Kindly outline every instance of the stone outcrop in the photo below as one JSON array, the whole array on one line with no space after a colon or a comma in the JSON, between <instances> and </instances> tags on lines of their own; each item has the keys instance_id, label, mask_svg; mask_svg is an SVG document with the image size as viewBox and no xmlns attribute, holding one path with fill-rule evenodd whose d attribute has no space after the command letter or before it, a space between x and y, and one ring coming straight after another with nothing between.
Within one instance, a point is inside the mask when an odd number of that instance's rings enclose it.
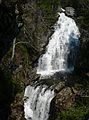
<instances>
[{"instance_id":1,"label":"stone outcrop","mask_svg":"<svg viewBox=\"0 0 89 120\"><path fill-rule=\"evenodd\" d=\"M59 4L58 2L59 0L51 3L39 0L38 1L34 0L5 0L0 1L0 72L0 99L0 113L1 120L6 120L8 116L9 120L24 120L23 109L23 94L25 86L29 85L35 81L39 80L40 76L41 75L36 75L36 71L37 61L40 55L44 53L45 52L45 48L48 43L49 39L48 39L51 35L53 31L53 26L57 18L57 12ZM52 104L55 106L55 111L57 111L56 116L60 111L72 106L81 99L83 100L82 103L89 101L85 98L88 96L88 85L89 75L85 76L89 72L87 68L89 65L89 31L88 16L89 12L87 5L88 5L88 1L82 0L70 0L66 1L60 0L61 1L61 5L65 9L66 6L66 14L69 16L73 16L74 12L74 8L75 10L75 14L74 16L77 23L80 29L81 33L81 38L80 40L81 44L80 48L81 52L78 59L76 63L76 69L75 71L77 75L74 75L67 77L63 75L57 75L57 74L50 78L50 80L46 79L43 83L47 84L51 87L53 84L53 89L55 89L55 97ZM13 61L11 61L12 50L13 40L16 36L16 42L20 43L16 45L16 50L15 55ZM86 68L87 72L82 72ZM39 81L39 85L43 82ZM85 96L86 91L87 91L87 95ZM56 117L51 120L53 120L57 117L57 115ZM5 87L1 88L3 87L1 86L7 86ZM86 12L83 11L85 10ZM86 50L86 55L85 53Z\"/></svg>"},{"instance_id":2,"label":"stone outcrop","mask_svg":"<svg viewBox=\"0 0 89 120\"><path fill-rule=\"evenodd\" d=\"M75 13L75 12L74 8L70 7L67 7L66 6L65 11L68 16L72 16L73 17Z\"/></svg>"}]
</instances>

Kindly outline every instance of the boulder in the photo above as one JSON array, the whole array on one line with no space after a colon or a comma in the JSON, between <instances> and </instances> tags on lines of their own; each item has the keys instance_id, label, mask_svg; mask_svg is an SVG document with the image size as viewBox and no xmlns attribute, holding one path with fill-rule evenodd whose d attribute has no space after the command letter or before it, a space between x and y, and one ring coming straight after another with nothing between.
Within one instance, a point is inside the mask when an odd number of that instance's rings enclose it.
<instances>
[{"instance_id":1,"label":"boulder","mask_svg":"<svg viewBox=\"0 0 89 120\"><path fill-rule=\"evenodd\" d=\"M73 7L66 7L65 10L65 14L66 12L67 16L72 16L73 17L75 13L75 11Z\"/></svg>"}]
</instances>

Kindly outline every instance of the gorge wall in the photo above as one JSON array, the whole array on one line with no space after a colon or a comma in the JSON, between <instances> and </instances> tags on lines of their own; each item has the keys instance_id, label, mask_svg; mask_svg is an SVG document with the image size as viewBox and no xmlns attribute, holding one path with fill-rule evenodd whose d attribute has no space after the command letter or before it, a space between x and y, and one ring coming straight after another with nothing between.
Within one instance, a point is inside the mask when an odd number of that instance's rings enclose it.
<instances>
[{"instance_id":1,"label":"gorge wall","mask_svg":"<svg viewBox=\"0 0 89 120\"><path fill-rule=\"evenodd\" d=\"M1 79L0 86L1 91L0 94L0 98L2 98L0 101L0 114L1 120L6 120L9 113L9 120L24 120L23 105L23 98L24 90L25 86L39 79L39 75L36 75L36 69L37 63L39 56L45 52L45 48L49 41L48 39L51 35L53 32L53 26L56 21L57 21L58 17L57 13L58 9L60 12L61 5L65 10L65 7L72 7L75 9L75 13L74 18L76 22L79 27L81 34L80 43L81 43L79 56L76 62L76 69L75 71L78 76L73 76L69 75L68 78L65 75L65 79L62 74L60 80L64 80L64 81L60 83L60 84L56 90L56 92L58 92L56 99L56 105L58 113L59 113L60 109L62 110L66 107L70 106L70 104L74 104L73 98L75 101L76 91L78 92L77 96L81 96L76 100L81 99L86 106L88 100L85 98L82 99L81 94L85 94L86 92L88 95L88 75L89 69L88 71L89 65L89 31L89 0L71 0L67 0L63 2L62 0L43 1L39 0L23 0L25 1L17 0L3 0L0 4L0 24L1 28L0 33L0 74ZM16 43L20 43L16 45L14 60L11 60L12 54L13 40L16 36ZM55 78L50 78L53 80L48 83L46 79L45 82L46 83L50 85L52 81L53 82L54 82ZM58 83L57 79L55 83ZM63 97L64 92L65 94ZM52 117L49 118L52 119ZM86 55L85 53L86 50ZM67 81L65 80L68 79ZM64 100L62 99L65 98Z\"/></svg>"}]
</instances>

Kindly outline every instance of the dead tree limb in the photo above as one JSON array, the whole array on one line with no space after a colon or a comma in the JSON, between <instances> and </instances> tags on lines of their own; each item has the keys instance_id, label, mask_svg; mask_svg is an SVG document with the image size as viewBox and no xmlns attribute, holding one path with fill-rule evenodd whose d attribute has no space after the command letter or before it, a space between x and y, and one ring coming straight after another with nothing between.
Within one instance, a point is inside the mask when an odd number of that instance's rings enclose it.
<instances>
[{"instance_id":1,"label":"dead tree limb","mask_svg":"<svg viewBox=\"0 0 89 120\"><path fill-rule=\"evenodd\" d=\"M17 42L16 44L16 37L13 41L12 54L11 61L13 61L15 55L15 51L16 45L21 44L29 44L35 51L39 52L41 51L38 51L33 45L32 46L30 42L25 42L21 41L23 42Z\"/></svg>"},{"instance_id":2,"label":"dead tree limb","mask_svg":"<svg viewBox=\"0 0 89 120\"><path fill-rule=\"evenodd\" d=\"M13 43L12 53L11 62L13 60L15 53L15 48L16 38L14 38Z\"/></svg>"}]
</instances>

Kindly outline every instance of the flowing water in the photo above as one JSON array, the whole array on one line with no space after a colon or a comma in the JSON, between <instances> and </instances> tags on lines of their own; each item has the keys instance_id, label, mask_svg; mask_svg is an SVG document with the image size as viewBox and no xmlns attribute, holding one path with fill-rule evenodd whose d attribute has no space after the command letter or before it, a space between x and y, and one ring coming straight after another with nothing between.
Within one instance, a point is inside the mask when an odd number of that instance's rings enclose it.
<instances>
[{"instance_id":1,"label":"flowing water","mask_svg":"<svg viewBox=\"0 0 89 120\"><path fill-rule=\"evenodd\" d=\"M42 55L39 59L37 71L37 74L41 74L41 76L48 76L52 75L57 72L62 71L66 72L70 72L74 70L74 67L76 55L79 47L79 38L80 34L75 22L72 18L68 17L63 13L61 13L59 18L57 22L54 26L54 32L52 36L51 36L49 40L49 44L47 46L45 54ZM26 87L24 97L25 95L26 101L25 99L24 106L25 118L28 120L48 120L49 116L50 105L52 98L53 100L54 95L54 91L49 90L51 89L47 89L46 90L47 86L39 86L35 88L35 86L30 86L30 85Z\"/></svg>"},{"instance_id":2,"label":"flowing water","mask_svg":"<svg viewBox=\"0 0 89 120\"><path fill-rule=\"evenodd\" d=\"M44 87L40 86L36 87L38 88L31 87L33 86L29 86L27 87L26 87L24 96L27 98L26 102L24 104L25 110L24 108L25 114L25 118L28 120L48 120L49 115L50 103L54 96L54 91L52 91L49 89L46 90L47 86L42 86Z\"/></svg>"},{"instance_id":3,"label":"flowing water","mask_svg":"<svg viewBox=\"0 0 89 120\"><path fill-rule=\"evenodd\" d=\"M80 34L77 26L76 25L75 21L71 18L66 16L64 13L60 13L60 16L57 22L54 27L54 32L50 39L49 38L49 43L46 49L46 53L41 56L38 63L37 74L41 74L41 76L48 76L52 75L57 72L62 71L66 72L70 72L74 70L74 64L76 56L77 51L79 47L79 38Z\"/></svg>"}]
</instances>

